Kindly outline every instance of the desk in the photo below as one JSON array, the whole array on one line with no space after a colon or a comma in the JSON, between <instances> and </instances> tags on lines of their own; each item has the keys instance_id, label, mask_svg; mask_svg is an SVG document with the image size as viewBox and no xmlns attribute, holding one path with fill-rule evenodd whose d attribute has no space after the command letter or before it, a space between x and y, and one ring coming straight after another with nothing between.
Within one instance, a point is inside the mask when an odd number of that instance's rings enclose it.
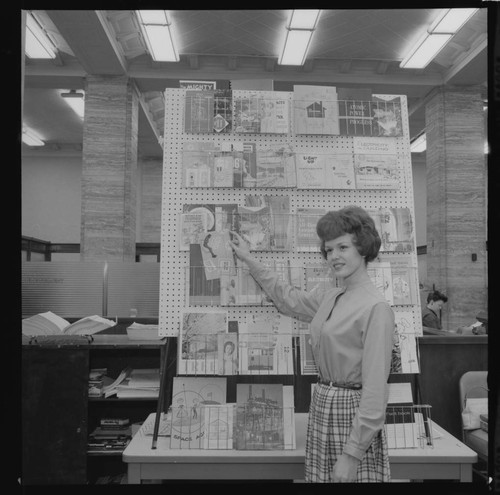
<instances>
[{"instance_id":1,"label":"desk","mask_svg":"<svg viewBox=\"0 0 500 495\"><path fill-rule=\"evenodd\" d=\"M296 413L296 450L256 451L228 450L169 449L169 437L159 437L156 450L151 449L152 436L146 436L140 429L123 452L123 461L128 464L128 484L137 484L146 479L155 479L184 480L188 479L209 480L234 480L238 479L251 480L304 480L304 461L307 417L308 413ZM477 462L477 454L472 450L434 423L433 425L440 438L434 438L434 447L407 449L389 449L392 479L424 480L434 479L457 480L464 482L472 481L472 464Z\"/></svg>"}]
</instances>

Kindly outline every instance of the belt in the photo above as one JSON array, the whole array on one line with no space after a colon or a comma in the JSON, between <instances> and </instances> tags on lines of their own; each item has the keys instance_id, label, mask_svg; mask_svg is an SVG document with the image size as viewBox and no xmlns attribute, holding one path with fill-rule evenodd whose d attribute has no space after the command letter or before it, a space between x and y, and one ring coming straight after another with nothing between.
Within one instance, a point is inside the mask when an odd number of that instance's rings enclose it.
<instances>
[{"instance_id":1,"label":"belt","mask_svg":"<svg viewBox=\"0 0 500 495\"><path fill-rule=\"evenodd\" d=\"M318 378L318 383L321 384L332 387L354 390L360 390L362 387L362 385L358 383L337 383L332 381L328 381L320 378L319 376Z\"/></svg>"}]
</instances>

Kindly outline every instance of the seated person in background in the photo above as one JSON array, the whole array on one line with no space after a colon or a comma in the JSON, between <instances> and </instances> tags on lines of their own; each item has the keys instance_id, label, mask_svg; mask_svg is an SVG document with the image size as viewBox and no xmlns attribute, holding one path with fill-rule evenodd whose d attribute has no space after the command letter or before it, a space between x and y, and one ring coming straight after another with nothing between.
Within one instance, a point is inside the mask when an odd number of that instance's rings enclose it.
<instances>
[{"instance_id":1,"label":"seated person in background","mask_svg":"<svg viewBox=\"0 0 500 495\"><path fill-rule=\"evenodd\" d=\"M426 307L422 311L422 322L423 326L424 326L441 330L442 328L439 315L444 303L446 303L448 299L445 295L438 291L433 291L428 294L427 299L427 303Z\"/></svg>"}]
</instances>

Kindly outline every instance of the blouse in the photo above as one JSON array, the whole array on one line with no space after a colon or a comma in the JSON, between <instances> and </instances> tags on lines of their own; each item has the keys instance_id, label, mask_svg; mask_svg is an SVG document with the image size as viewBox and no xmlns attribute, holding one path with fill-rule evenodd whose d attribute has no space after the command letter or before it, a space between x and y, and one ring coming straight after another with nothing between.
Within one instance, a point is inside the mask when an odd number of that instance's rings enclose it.
<instances>
[{"instance_id":1,"label":"blouse","mask_svg":"<svg viewBox=\"0 0 500 495\"><path fill-rule=\"evenodd\" d=\"M431 328L442 329L438 315L433 311L426 307L422 310L422 322L423 326L429 327Z\"/></svg>"},{"instance_id":2,"label":"blouse","mask_svg":"<svg viewBox=\"0 0 500 495\"><path fill-rule=\"evenodd\" d=\"M310 322L310 331L313 354L321 379L338 383L354 383L362 385L361 396L358 410L355 415L349 437L344 447L344 452L361 460L376 434L383 428L388 397L388 388L387 381L389 376L395 326L394 314L390 306L370 280L344 288L334 288L323 290L303 291L283 282L278 275L256 260L248 260L247 264L252 275L270 297L280 312Z\"/></svg>"}]
</instances>

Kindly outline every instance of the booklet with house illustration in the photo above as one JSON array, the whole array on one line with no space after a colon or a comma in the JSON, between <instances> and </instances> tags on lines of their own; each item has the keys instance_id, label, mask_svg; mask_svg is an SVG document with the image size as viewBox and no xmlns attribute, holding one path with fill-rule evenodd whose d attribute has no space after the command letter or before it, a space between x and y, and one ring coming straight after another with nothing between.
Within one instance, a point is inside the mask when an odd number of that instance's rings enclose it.
<instances>
[{"instance_id":1,"label":"booklet with house illustration","mask_svg":"<svg viewBox=\"0 0 500 495\"><path fill-rule=\"evenodd\" d=\"M331 86L294 85L293 98L294 132L298 135L337 135L340 133L339 128L339 112L336 88Z\"/></svg>"}]
</instances>

